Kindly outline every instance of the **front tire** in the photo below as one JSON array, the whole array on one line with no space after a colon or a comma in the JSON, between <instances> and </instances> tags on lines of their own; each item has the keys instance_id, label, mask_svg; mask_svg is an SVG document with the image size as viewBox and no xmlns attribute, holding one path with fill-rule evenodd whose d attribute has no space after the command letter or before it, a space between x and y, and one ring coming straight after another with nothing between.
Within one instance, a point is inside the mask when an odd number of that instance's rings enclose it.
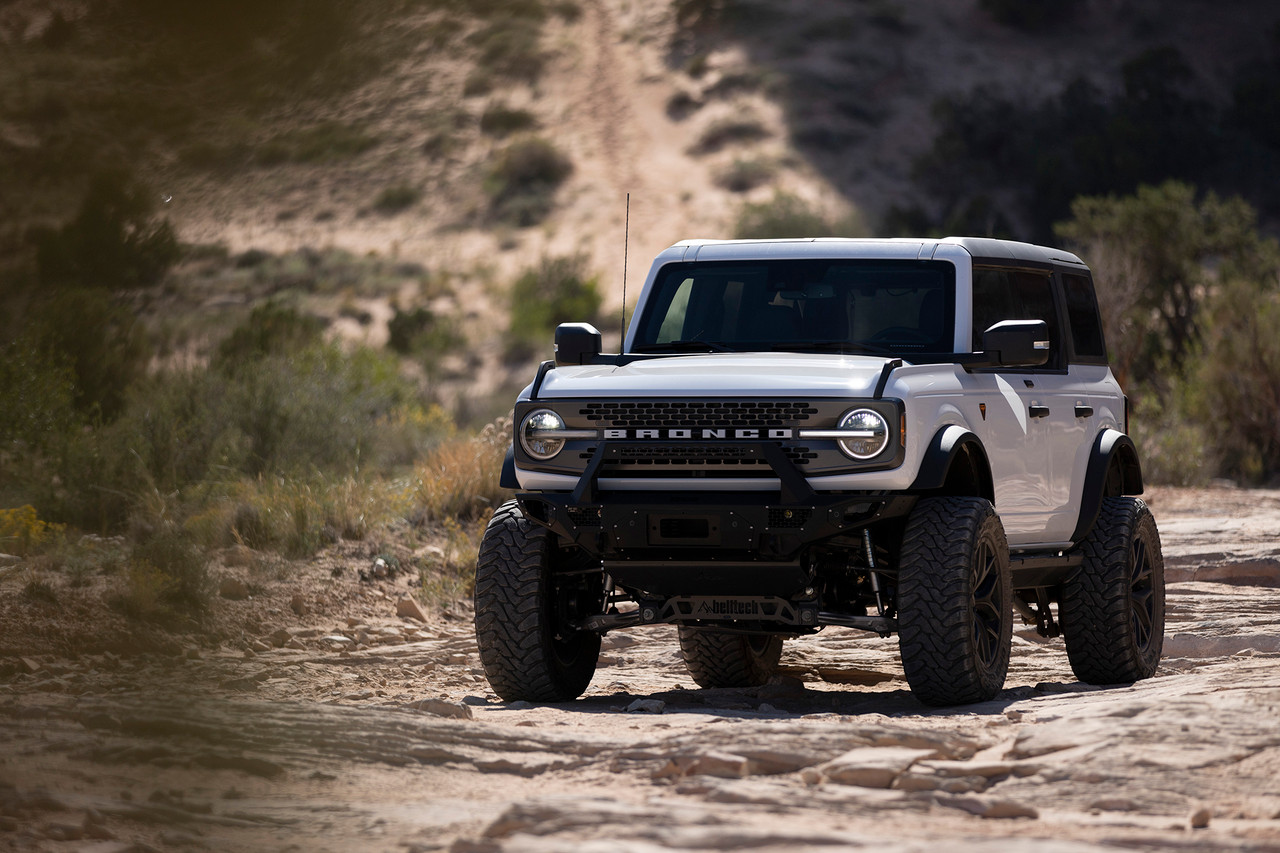
<instances>
[{"instance_id":1,"label":"front tire","mask_svg":"<svg viewBox=\"0 0 1280 853\"><path fill-rule=\"evenodd\" d=\"M1126 684L1154 675L1162 653L1165 613L1164 567L1158 530L1146 502L1134 497L1106 497L1092 531L1081 544L1084 562L1064 585L1058 609L1071 668L1079 680L1093 684Z\"/></svg>"},{"instance_id":2,"label":"front tire","mask_svg":"<svg viewBox=\"0 0 1280 853\"><path fill-rule=\"evenodd\" d=\"M551 532L527 520L514 500L501 505L487 526L478 555L475 588L475 629L481 662L492 690L505 701L559 702L572 700L584 693L596 670L601 640L597 633L571 630L565 626L567 610L586 609L596 593L582 574L557 579L553 570L563 557Z\"/></svg>"},{"instance_id":3,"label":"front tire","mask_svg":"<svg viewBox=\"0 0 1280 853\"><path fill-rule=\"evenodd\" d=\"M758 686L766 683L777 669L783 645L782 636L764 633L739 633L720 631L714 629L680 625L678 630L681 649L688 671L696 683L703 688L729 688Z\"/></svg>"},{"instance_id":4,"label":"front tire","mask_svg":"<svg viewBox=\"0 0 1280 853\"><path fill-rule=\"evenodd\" d=\"M988 500L971 497L921 498L907 521L899 565L898 590L899 645L906 678L914 695L927 705L946 706L991 700L1002 689L1009 665L1012 631L1012 593L1007 541L998 515Z\"/></svg>"}]
</instances>

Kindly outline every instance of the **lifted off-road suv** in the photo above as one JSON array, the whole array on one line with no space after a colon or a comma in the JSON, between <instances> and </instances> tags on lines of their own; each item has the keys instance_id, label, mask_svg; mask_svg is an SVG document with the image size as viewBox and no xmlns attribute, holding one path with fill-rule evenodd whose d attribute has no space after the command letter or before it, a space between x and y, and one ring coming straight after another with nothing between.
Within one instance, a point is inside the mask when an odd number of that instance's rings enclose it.
<instances>
[{"instance_id":1,"label":"lifted off-road suv","mask_svg":"<svg viewBox=\"0 0 1280 853\"><path fill-rule=\"evenodd\" d=\"M515 405L513 444L502 482L519 493L493 516L480 549L475 588L476 633L488 681L503 700L564 701L582 694L594 674L602 634L614 629L674 622L689 672L702 687L762 684L776 667L784 640L835 626L898 635L904 672L914 694L927 704L948 705L991 699L1006 680L1014 612L1045 635L1063 634L1072 669L1086 683L1126 683L1153 675L1161 654L1164 616L1163 566L1157 526L1143 501L1139 458L1126 430L1126 400L1109 369L1090 271L1075 255L1055 249L988 239L950 238L939 240L688 241L668 248L653 263L620 354L602 354L600 333L586 324L564 324L556 331L556 360L544 363Z\"/></svg>"}]
</instances>

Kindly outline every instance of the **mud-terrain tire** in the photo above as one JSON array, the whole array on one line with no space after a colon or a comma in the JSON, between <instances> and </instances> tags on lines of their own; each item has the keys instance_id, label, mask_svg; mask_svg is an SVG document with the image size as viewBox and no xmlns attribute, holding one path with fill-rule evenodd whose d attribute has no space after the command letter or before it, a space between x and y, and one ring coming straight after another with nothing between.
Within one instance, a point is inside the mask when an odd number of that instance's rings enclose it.
<instances>
[{"instance_id":1,"label":"mud-terrain tire","mask_svg":"<svg viewBox=\"0 0 1280 853\"><path fill-rule=\"evenodd\" d=\"M907 521L899 563L898 590L899 647L906 677L914 695L924 703L938 707L990 700L1002 689L1009 665L1012 631L1012 591L1007 540L998 515L988 500L970 497L941 497L920 499Z\"/></svg>"},{"instance_id":2,"label":"mud-terrain tire","mask_svg":"<svg viewBox=\"0 0 1280 853\"><path fill-rule=\"evenodd\" d=\"M678 630L681 649L687 669L696 683L703 688L731 688L764 685L777 669L783 645L783 637L762 633L738 633L719 631L713 629L681 625Z\"/></svg>"},{"instance_id":3,"label":"mud-terrain tire","mask_svg":"<svg viewBox=\"0 0 1280 853\"><path fill-rule=\"evenodd\" d=\"M551 532L527 520L514 500L502 505L488 524L478 554L474 599L476 635L480 658L491 688L504 701L563 702L583 694L594 674L600 650L600 635L590 632L564 632L557 610L563 604L552 574L557 549Z\"/></svg>"},{"instance_id":4,"label":"mud-terrain tire","mask_svg":"<svg viewBox=\"0 0 1280 853\"><path fill-rule=\"evenodd\" d=\"M1165 615L1164 565L1157 526L1147 504L1136 497L1112 497L1104 499L1096 524L1081 545L1084 561L1064 584L1059 605L1059 617L1072 670L1080 681L1093 684L1121 684L1148 678L1155 673L1162 651Z\"/></svg>"}]
</instances>

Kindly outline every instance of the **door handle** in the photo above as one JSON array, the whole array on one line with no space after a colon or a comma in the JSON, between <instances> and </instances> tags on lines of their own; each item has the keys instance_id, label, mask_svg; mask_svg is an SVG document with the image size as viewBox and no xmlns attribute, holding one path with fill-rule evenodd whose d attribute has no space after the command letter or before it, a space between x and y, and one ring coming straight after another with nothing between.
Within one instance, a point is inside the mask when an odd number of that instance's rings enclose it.
<instances>
[{"instance_id":1,"label":"door handle","mask_svg":"<svg viewBox=\"0 0 1280 853\"><path fill-rule=\"evenodd\" d=\"M1077 404L1074 409L1076 418L1086 418L1090 417L1094 414L1094 410L1092 406Z\"/></svg>"},{"instance_id":2,"label":"door handle","mask_svg":"<svg viewBox=\"0 0 1280 853\"><path fill-rule=\"evenodd\" d=\"M1031 418L1036 419L1048 417L1050 414L1050 409L1046 406L1033 404L1029 406L1028 411Z\"/></svg>"}]
</instances>

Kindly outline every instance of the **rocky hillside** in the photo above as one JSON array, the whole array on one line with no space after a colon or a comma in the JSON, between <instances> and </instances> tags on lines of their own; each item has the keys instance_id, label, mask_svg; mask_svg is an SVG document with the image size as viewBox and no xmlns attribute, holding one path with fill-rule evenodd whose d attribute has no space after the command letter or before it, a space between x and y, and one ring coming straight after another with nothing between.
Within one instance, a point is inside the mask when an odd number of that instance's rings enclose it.
<instances>
[{"instance_id":1,"label":"rocky hillside","mask_svg":"<svg viewBox=\"0 0 1280 853\"><path fill-rule=\"evenodd\" d=\"M948 149L938 130L960 128L946 105L967 104L975 120L1002 120L968 99L980 91L1010 124L971 138L997 159L1000 137L1016 138L1027 109L1055 102L1071 84L1094 86L1095 105L1115 104L1134 84L1133 61L1163 49L1165 62L1148 61L1157 93L1222 110L1235 103L1250 69L1269 68L1280 9L1267 2L1239 2L1227 16L1214 3L1184 0L1173 13L1166 4L1077 0L1040 15L1035 3L870 0L784 4L762 0L688 0L649 4L610 0L468 4L436 0L385 2L356 18L322 3L311 24L249 12L253 5L223 0L221 12L262 30L252 38L144 0L98 4L12 0L0 8L0 34L15 59L0 127L0 156L13 165L90 155L66 137L113 135L95 153L126 160L150 182L184 241L275 251L333 246L420 262L432 269L515 271L541 255L587 252L618 300L627 194L631 195L631 243L636 274L654 252L682 236L730 236L742 205L790 193L832 219L856 210L872 232L914 223L944 226L947 214L977 193L988 221L1024 237L1032 228L1009 186L953 187L975 152ZM56 203L77 179L77 164L66 162L25 179ZM57 218L59 211L20 192L3 205L7 217ZM564 160L510 164L511 147L540 139ZM548 198L506 205L502 182L531 184ZM1197 175L1230 186L1240 176L1196 161ZM177 50L162 50L156 39L188 40ZM204 44L225 48L214 58L201 53ZM1253 161L1271 157L1253 144Z\"/></svg>"}]
</instances>

